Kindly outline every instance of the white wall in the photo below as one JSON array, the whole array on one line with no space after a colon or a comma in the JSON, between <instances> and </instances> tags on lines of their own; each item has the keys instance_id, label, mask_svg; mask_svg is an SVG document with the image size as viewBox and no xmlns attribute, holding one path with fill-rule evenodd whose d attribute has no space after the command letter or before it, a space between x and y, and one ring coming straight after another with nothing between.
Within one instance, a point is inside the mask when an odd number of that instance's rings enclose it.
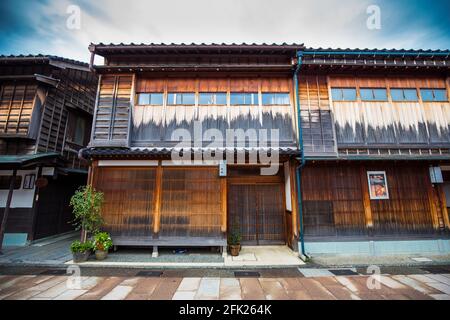
<instances>
[{"instance_id":1,"label":"white wall","mask_svg":"<svg viewBox=\"0 0 450 320\"><path fill-rule=\"evenodd\" d=\"M38 169L34 169L32 170L18 170L16 174L22 176L22 182L20 188L14 190L11 204L11 208L32 208L33 204L33 199L35 191L35 187L33 185L33 189L23 189L24 178L26 174L35 174L37 179L37 173ZM0 207L5 208L8 194L9 190L0 190ZM43 168L43 175L52 175L55 169L52 168ZM13 172L10 170L0 170L0 176L11 176Z\"/></svg>"}]
</instances>

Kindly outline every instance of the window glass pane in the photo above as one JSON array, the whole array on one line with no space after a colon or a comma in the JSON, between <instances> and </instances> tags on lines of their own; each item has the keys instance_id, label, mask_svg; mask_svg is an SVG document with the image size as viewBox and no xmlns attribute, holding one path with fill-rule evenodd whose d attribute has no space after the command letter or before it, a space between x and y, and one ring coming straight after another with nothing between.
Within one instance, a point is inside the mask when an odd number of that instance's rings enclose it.
<instances>
[{"instance_id":1,"label":"window glass pane","mask_svg":"<svg viewBox=\"0 0 450 320\"><path fill-rule=\"evenodd\" d=\"M371 89L367 89L367 88L365 89L360 89L360 92L361 100L366 101L373 101L374 99L373 94L373 90Z\"/></svg>"},{"instance_id":2,"label":"window glass pane","mask_svg":"<svg viewBox=\"0 0 450 320\"><path fill-rule=\"evenodd\" d=\"M287 93L262 93L262 104L265 105L289 105L289 94Z\"/></svg>"},{"instance_id":3,"label":"window glass pane","mask_svg":"<svg viewBox=\"0 0 450 320\"><path fill-rule=\"evenodd\" d=\"M403 93L403 89L391 89L391 97L393 101L403 101L404 99Z\"/></svg>"},{"instance_id":4,"label":"window glass pane","mask_svg":"<svg viewBox=\"0 0 450 320\"><path fill-rule=\"evenodd\" d=\"M150 95L149 104L152 105L163 105L163 93L151 93Z\"/></svg>"},{"instance_id":5,"label":"window glass pane","mask_svg":"<svg viewBox=\"0 0 450 320\"><path fill-rule=\"evenodd\" d=\"M343 88L342 91L343 100L348 101L355 101L356 99L356 89L352 88Z\"/></svg>"},{"instance_id":6,"label":"window glass pane","mask_svg":"<svg viewBox=\"0 0 450 320\"><path fill-rule=\"evenodd\" d=\"M374 97L375 100L378 101L387 101L387 90L385 89L373 89Z\"/></svg>"},{"instance_id":7,"label":"window glass pane","mask_svg":"<svg viewBox=\"0 0 450 320\"><path fill-rule=\"evenodd\" d=\"M199 105L226 105L226 93L200 93L199 96Z\"/></svg>"},{"instance_id":8,"label":"window glass pane","mask_svg":"<svg viewBox=\"0 0 450 320\"><path fill-rule=\"evenodd\" d=\"M447 101L447 93L445 89L434 89L434 101Z\"/></svg>"},{"instance_id":9,"label":"window glass pane","mask_svg":"<svg viewBox=\"0 0 450 320\"><path fill-rule=\"evenodd\" d=\"M217 93L215 94L216 96L216 102L214 102L218 105L226 105L227 103L227 97L226 93Z\"/></svg>"},{"instance_id":10,"label":"window glass pane","mask_svg":"<svg viewBox=\"0 0 450 320\"><path fill-rule=\"evenodd\" d=\"M331 89L332 99L335 101L342 101L343 99L342 94L342 90L339 88L333 88Z\"/></svg>"},{"instance_id":11,"label":"window glass pane","mask_svg":"<svg viewBox=\"0 0 450 320\"><path fill-rule=\"evenodd\" d=\"M231 93L230 96L230 101L231 105L257 105L258 103L258 93Z\"/></svg>"},{"instance_id":12,"label":"window glass pane","mask_svg":"<svg viewBox=\"0 0 450 320\"><path fill-rule=\"evenodd\" d=\"M0 190L9 190L11 176L0 176ZM14 183L14 189L20 189L22 182L22 176L18 175L20 176L16 176Z\"/></svg>"},{"instance_id":13,"label":"window glass pane","mask_svg":"<svg viewBox=\"0 0 450 320\"><path fill-rule=\"evenodd\" d=\"M420 89L421 95L423 101L433 101L433 94L431 89Z\"/></svg>"},{"instance_id":14,"label":"window glass pane","mask_svg":"<svg viewBox=\"0 0 450 320\"><path fill-rule=\"evenodd\" d=\"M417 90L415 89L404 89L403 92L404 92L404 96L406 101L418 101Z\"/></svg>"},{"instance_id":15,"label":"window glass pane","mask_svg":"<svg viewBox=\"0 0 450 320\"><path fill-rule=\"evenodd\" d=\"M193 93L169 93L168 96L167 101L168 105L194 105L195 103L195 94Z\"/></svg>"},{"instance_id":16,"label":"window glass pane","mask_svg":"<svg viewBox=\"0 0 450 320\"><path fill-rule=\"evenodd\" d=\"M138 105L144 105L149 104L150 98L150 94L146 93L142 93L138 94Z\"/></svg>"},{"instance_id":17,"label":"window glass pane","mask_svg":"<svg viewBox=\"0 0 450 320\"><path fill-rule=\"evenodd\" d=\"M200 93L199 96L199 105L210 105L214 104L214 95L210 93Z\"/></svg>"},{"instance_id":18,"label":"window glass pane","mask_svg":"<svg viewBox=\"0 0 450 320\"><path fill-rule=\"evenodd\" d=\"M82 117L77 117L76 121L76 125L74 138L73 140L76 144L83 145L84 145L84 140L86 129L85 130L86 124L85 119L81 118Z\"/></svg>"}]
</instances>

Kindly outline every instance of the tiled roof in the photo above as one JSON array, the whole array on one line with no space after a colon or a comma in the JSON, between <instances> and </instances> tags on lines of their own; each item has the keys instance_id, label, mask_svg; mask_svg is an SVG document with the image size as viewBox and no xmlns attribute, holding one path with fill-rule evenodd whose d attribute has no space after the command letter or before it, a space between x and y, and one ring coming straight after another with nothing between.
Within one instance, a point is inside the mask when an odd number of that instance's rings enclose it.
<instances>
[{"instance_id":1,"label":"tiled roof","mask_svg":"<svg viewBox=\"0 0 450 320\"><path fill-rule=\"evenodd\" d=\"M433 49L397 49L393 48L391 49L385 48L381 49L373 48L374 49L366 48L321 48L323 47L316 48L308 47L304 49L304 53L315 53L319 54L321 53L328 54L332 53L337 54L341 54L350 53L350 52L370 55L371 54L380 54L384 55L395 54L410 54L419 55L424 54L431 55L435 54L444 55L450 55L450 50L448 49L443 50L441 49L431 50Z\"/></svg>"},{"instance_id":2,"label":"tiled roof","mask_svg":"<svg viewBox=\"0 0 450 320\"><path fill-rule=\"evenodd\" d=\"M87 67L90 65L87 63L67 58L51 55L42 55L44 54L33 55L29 54L31 55L0 55L0 62L5 61L23 61L32 60L44 62L47 62L52 60L62 62L79 66Z\"/></svg>"},{"instance_id":3,"label":"tiled roof","mask_svg":"<svg viewBox=\"0 0 450 320\"><path fill-rule=\"evenodd\" d=\"M199 152L208 153L220 151L224 152L245 153L254 152L261 149L270 151L274 150L278 151L280 155L285 155L300 156L300 152L298 149L290 147L280 147L276 149L272 148L213 148L215 149L207 148L136 148L85 148L80 150L79 155L82 158L86 159L94 157L121 156L169 156L174 151L182 154L185 152L189 152L193 154Z\"/></svg>"}]
</instances>

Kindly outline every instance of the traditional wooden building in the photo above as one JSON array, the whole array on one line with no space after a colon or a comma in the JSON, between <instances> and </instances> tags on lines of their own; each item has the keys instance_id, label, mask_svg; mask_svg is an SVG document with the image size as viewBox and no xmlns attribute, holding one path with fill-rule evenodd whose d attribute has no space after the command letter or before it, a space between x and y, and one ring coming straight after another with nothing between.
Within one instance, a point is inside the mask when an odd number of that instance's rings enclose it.
<instances>
[{"instance_id":1,"label":"traditional wooden building","mask_svg":"<svg viewBox=\"0 0 450 320\"><path fill-rule=\"evenodd\" d=\"M394 241L400 250L409 250L414 242L418 246L448 245L445 239L449 224L443 180L448 178L450 156L449 51L332 50L314 49L294 44L179 44L92 44L89 48L92 54L104 57L104 65L92 66L100 77L90 145L79 154L82 158L92 162L89 183L106 194L102 213L117 245L225 246L228 232L237 227L241 232L243 244L287 244L296 251L299 243L304 253L350 251L354 248L375 248L374 242L384 244ZM278 170L268 175L262 172L276 162ZM184 162L173 161L185 155ZM228 139L229 132L236 134Z\"/></svg>"},{"instance_id":2,"label":"traditional wooden building","mask_svg":"<svg viewBox=\"0 0 450 320\"><path fill-rule=\"evenodd\" d=\"M1 227L0 238L4 236L3 245L22 245L29 241L71 230L73 218L68 203L76 187L86 184L87 174L87 163L79 159L77 152L88 144L90 134L97 82L97 76L89 71L89 64L53 56L0 56L0 215Z\"/></svg>"}]
</instances>

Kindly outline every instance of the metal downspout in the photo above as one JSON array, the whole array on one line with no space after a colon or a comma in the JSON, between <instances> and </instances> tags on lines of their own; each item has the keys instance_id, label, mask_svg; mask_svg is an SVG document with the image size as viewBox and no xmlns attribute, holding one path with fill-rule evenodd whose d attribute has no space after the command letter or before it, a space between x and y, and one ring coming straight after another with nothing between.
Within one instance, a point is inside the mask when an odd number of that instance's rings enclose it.
<instances>
[{"instance_id":1,"label":"metal downspout","mask_svg":"<svg viewBox=\"0 0 450 320\"><path fill-rule=\"evenodd\" d=\"M293 78L294 82L294 88L296 96L297 106L296 110L297 110L298 137L298 144L300 152L301 152L300 163L297 167L296 174L296 179L298 203L298 207L299 221L300 227L299 234L301 249L301 254L306 257L307 257L305 250L304 241L304 233L303 214L303 210L301 188L301 169L305 166L306 162L303 152L303 137L301 121L300 102L298 76L301 66L302 62L303 52L297 50L297 65L294 74Z\"/></svg>"}]
</instances>

